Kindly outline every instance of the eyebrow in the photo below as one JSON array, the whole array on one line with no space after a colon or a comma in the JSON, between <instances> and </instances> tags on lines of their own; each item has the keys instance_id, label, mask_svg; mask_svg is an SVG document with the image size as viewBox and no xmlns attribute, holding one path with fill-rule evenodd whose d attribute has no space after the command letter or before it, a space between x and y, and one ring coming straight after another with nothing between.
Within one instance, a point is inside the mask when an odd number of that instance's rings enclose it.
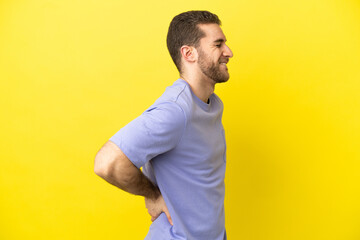
<instances>
[{"instance_id":1,"label":"eyebrow","mask_svg":"<svg viewBox=\"0 0 360 240\"><path fill-rule=\"evenodd\" d=\"M226 39L220 38L216 40L215 39L214 43L222 43L226 42Z\"/></svg>"},{"instance_id":2,"label":"eyebrow","mask_svg":"<svg viewBox=\"0 0 360 240\"><path fill-rule=\"evenodd\" d=\"M216 43L221 43L226 42L226 40L221 38L214 41Z\"/></svg>"}]
</instances>

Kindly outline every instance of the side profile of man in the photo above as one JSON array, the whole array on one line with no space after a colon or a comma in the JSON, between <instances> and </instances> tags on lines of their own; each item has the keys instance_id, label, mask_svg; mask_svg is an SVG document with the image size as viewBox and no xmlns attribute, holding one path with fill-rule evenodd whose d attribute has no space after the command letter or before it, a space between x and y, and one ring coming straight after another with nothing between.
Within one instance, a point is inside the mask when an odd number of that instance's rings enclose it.
<instances>
[{"instance_id":1,"label":"side profile of man","mask_svg":"<svg viewBox=\"0 0 360 240\"><path fill-rule=\"evenodd\" d=\"M223 104L219 98L214 92L215 84L225 82L230 78L226 64L233 55L226 43L226 39L220 27L221 22L216 15L207 11L188 11L174 17L168 30L167 45L171 56L180 74L180 78L174 82L172 86L168 87L160 98L140 116L121 129L100 149L95 158L95 173L110 183L129 193L144 196L146 206L153 222L145 239L160 240L180 239L185 240L226 240L224 217L224 182L226 159L226 146L223 126L221 121L223 109Z\"/></svg>"}]
</instances>

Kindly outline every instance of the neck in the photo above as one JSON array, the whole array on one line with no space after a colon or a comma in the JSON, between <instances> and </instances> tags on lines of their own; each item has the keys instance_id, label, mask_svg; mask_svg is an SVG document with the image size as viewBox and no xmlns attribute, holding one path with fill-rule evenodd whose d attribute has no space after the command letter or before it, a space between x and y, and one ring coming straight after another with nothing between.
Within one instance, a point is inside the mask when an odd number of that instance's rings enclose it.
<instances>
[{"instance_id":1,"label":"neck","mask_svg":"<svg viewBox=\"0 0 360 240\"><path fill-rule=\"evenodd\" d=\"M215 83L214 81L210 79L206 79L194 78L190 77L185 74L180 74L180 78L184 80L189 84L191 89L196 96L203 101L203 102L208 103L209 98L214 91L215 87Z\"/></svg>"}]
</instances>

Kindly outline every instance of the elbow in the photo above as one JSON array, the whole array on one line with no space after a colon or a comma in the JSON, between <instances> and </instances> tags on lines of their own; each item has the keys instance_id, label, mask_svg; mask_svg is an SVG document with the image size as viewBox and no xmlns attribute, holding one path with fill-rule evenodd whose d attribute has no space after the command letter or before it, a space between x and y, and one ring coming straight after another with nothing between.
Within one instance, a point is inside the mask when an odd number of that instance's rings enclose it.
<instances>
[{"instance_id":1,"label":"elbow","mask_svg":"<svg viewBox=\"0 0 360 240\"><path fill-rule=\"evenodd\" d=\"M119 187L120 189L126 188L127 185L135 181L134 179L134 175L137 175L139 170L130 162L117 146L110 142L108 142L103 146L95 156L94 169L95 174L99 176L108 182Z\"/></svg>"},{"instance_id":2,"label":"elbow","mask_svg":"<svg viewBox=\"0 0 360 240\"><path fill-rule=\"evenodd\" d=\"M111 168L109 162L107 161L106 160L101 152L100 150L96 155L94 165L94 170L95 174L104 179L108 178L111 173Z\"/></svg>"},{"instance_id":3,"label":"elbow","mask_svg":"<svg viewBox=\"0 0 360 240\"><path fill-rule=\"evenodd\" d=\"M100 177L104 178L106 174L106 169L103 168L99 166L95 163L94 170L95 174L99 176Z\"/></svg>"},{"instance_id":4,"label":"elbow","mask_svg":"<svg viewBox=\"0 0 360 240\"><path fill-rule=\"evenodd\" d=\"M95 158L94 170L95 174L101 177L103 177L106 173L106 169L103 168L103 166L102 168L98 162L99 161Z\"/></svg>"}]
</instances>

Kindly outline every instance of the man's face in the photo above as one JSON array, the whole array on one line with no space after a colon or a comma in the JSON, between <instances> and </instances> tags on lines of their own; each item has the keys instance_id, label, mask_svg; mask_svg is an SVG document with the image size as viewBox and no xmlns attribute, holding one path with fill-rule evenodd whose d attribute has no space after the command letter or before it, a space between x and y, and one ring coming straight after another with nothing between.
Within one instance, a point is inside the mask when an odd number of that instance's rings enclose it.
<instances>
[{"instance_id":1,"label":"man's face","mask_svg":"<svg viewBox=\"0 0 360 240\"><path fill-rule=\"evenodd\" d=\"M203 74L217 83L226 82L229 78L228 69L226 65L231 57L233 56L232 52L229 47L225 44L226 40L225 36L222 31L219 25L215 24L200 24L199 27L206 35L200 41L200 45L197 49L198 53L198 64L200 69Z\"/></svg>"}]
</instances>

